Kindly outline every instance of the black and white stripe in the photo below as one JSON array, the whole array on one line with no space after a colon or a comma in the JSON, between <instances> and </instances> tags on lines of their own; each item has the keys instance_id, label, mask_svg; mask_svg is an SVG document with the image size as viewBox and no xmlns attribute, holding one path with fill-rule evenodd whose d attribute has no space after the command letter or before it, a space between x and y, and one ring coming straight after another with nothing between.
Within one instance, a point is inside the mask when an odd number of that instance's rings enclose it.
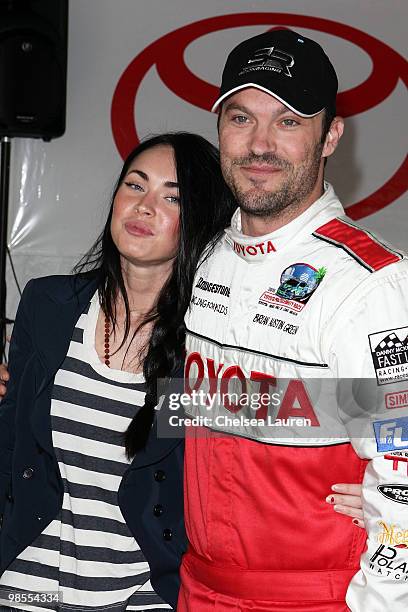
<instances>
[{"instance_id":1,"label":"black and white stripe","mask_svg":"<svg viewBox=\"0 0 408 612\"><path fill-rule=\"evenodd\" d=\"M125 522L118 505L117 492L123 475L129 464L123 445L123 434L138 408L144 402L144 384L142 376L110 369L100 361L94 346L95 329L99 308L96 294L86 311L81 315L74 330L67 356L55 378L51 407L52 438L64 488L63 505L58 517L49 524L38 538L17 557L0 578L0 597L4 598L6 592L31 592L56 591L62 593L63 603L58 605L60 612L75 611L94 612L151 611L171 608L152 589L149 579L149 566ZM13 602L14 607L34 612L56 609L56 604L41 606L19 605Z\"/></svg>"}]
</instances>

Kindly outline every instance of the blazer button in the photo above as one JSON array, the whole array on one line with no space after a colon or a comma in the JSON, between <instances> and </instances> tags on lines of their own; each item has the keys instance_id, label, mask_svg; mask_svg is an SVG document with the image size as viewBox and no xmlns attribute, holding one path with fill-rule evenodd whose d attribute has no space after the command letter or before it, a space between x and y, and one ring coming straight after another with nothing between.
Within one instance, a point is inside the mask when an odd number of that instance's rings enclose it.
<instances>
[{"instance_id":1,"label":"blazer button","mask_svg":"<svg viewBox=\"0 0 408 612\"><path fill-rule=\"evenodd\" d=\"M153 513L155 517L159 517L163 514L164 510L162 505L160 504L158 504L153 507Z\"/></svg>"},{"instance_id":2,"label":"blazer button","mask_svg":"<svg viewBox=\"0 0 408 612\"><path fill-rule=\"evenodd\" d=\"M31 468L26 468L23 472L23 478L25 479L29 479L33 476L34 472L33 468L29 467Z\"/></svg>"},{"instance_id":3,"label":"blazer button","mask_svg":"<svg viewBox=\"0 0 408 612\"><path fill-rule=\"evenodd\" d=\"M170 541L172 538L172 530L167 528L163 530L163 539L166 541Z\"/></svg>"},{"instance_id":4,"label":"blazer button","mask_svg":"<svg viewBox=\"0 0 408 612\"><path fill-rule=\"evenodd\" d=\"M154 478L157 482L161 482L165 480L166 479L166 475L164 471L162 470L156 470L154 474Z\"/></svg>"},{"instance_id":5,"label":"blazer button","mask_svg":"<svg viewBox=\"0 0 408 612\"><path fill-rule=\"evenodd\" d=\"M12 495L9 493L7 493L6 497L9 502L13 502L14 501Z\"/></svg>"}]
</instances>

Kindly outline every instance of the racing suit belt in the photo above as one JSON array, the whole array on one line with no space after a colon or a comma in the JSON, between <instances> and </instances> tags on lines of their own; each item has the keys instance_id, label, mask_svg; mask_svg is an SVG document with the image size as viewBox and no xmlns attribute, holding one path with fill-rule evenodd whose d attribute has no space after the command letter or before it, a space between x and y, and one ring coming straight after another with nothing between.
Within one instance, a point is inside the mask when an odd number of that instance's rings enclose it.
<instances>
[{"instance_id":1,"label":"racing suit belt","mask_svg":"<svg viewBox=\"0 0 408 612\"><path fill-rule=\"evenodd\" d=\"M344 601L348 585L358 568L350 569L305 571L301 570L282 571L278 570L254 570L236 567L218 565L210 562L197 554L190 546L183 558L182 564L193 579L196 580L215 592L240 599L249 599L283 601Z\"/></svg>"}]
</instances>

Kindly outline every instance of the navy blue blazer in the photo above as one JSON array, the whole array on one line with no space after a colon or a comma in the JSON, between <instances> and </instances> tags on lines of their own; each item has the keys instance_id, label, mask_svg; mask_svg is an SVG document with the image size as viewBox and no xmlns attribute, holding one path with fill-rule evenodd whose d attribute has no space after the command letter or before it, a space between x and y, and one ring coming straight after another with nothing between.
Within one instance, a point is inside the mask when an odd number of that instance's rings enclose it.
<instances>
[{"instance_id":1,"label":"navy blue blazer","mask_svg":"<svg viewBox=\"0 0 408 612\"><path fill-rule=\"evenodd\" d=\"M23 292L14 327L10 348L10 379L6 396L0 405L0 512L2 516L2 528L0 534L0 574L32 542L57 515L62 505L63 487L53 447L50 416L51 394L55 375L65 358L76 322L96 290L95 275L53 276L30 281ZM152 586L162 598L175 608L179 589L179 565L187 544L183 518L183 494L182 483L184 446L182 439L158 438L155 423L145 449L136 455L122 478L118 493L119 505L126 522L150 565ZM161 410L167 410L165 402Z\"/></svg>"}]
</instances>

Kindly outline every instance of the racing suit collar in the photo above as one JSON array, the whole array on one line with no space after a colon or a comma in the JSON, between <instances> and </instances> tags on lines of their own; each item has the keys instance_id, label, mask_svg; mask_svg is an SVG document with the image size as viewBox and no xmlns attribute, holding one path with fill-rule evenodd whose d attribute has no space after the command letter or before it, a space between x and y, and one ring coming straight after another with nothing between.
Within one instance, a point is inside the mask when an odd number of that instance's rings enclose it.
<instances>
[{"instance_id":1,"label":"racing suit collar","mask_svg":"<svg viewBox=\"0 0 408 612\"><path fill-rule=\"evenodd\" d=\"M324 194L305 211L289 223L275 231L265 235L256 237L244 235L241 230L241 212L238 207L232 218L230 227L225 230L225 238L238 256L249 262L254 262L262 260L266 257L273 257L274 253L283 249L288 245L300 240L303 235L311 233L323 224L332 219L344 215L344 210L330 183L324 182Z\"/></svg>"}]
</instances>

